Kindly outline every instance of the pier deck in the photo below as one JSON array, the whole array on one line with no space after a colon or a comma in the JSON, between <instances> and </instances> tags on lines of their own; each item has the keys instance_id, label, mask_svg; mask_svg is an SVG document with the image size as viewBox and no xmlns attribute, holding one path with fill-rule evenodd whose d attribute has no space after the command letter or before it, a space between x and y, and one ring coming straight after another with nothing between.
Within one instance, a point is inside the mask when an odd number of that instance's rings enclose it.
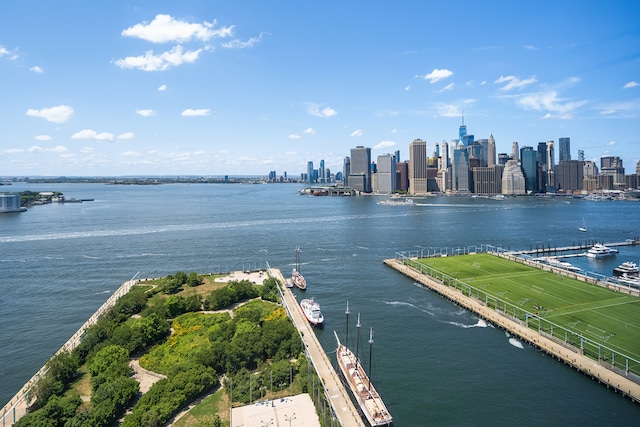
<instances>
[{"instance_id":1,"label":"pier deck","mask_svg":"<svg viewBox=\"0 0 640 427\"><path fill-rule=\"evenodd\" d=\"M596 361L573 351L551 340L529 328L516 322L475 300L464 295L456 289L444 285L436 280L405 265L397 259L388 259L383 261L385 264L461 306L475 313L490 322L508 331L512 334L528 342L534 346L589 376L610 388L612 388L636 402L640 402L640 385L621 375L617 374L601 365Z\"/></svg>"},{"instance_id":2,"label":"pier deck","mask_svg":"<svg viewBox=\"0 0 640 427\"><path fill-rule=\"evenodd\" d=\"M342 382L319 342L311 326L304 316L293 292L285 286L282 292L286 308L305 345L308 355L316 369L324 385L327 396L342 427L364 427L365 425ZM287 283L279 269L270 269L270 274L277 278L282 284Z\"/></svg>"},{"instance_id":3,"label":"pier deck","mask_svg":"<svg viewBox=\"0 0 640 427\"><path fill-rule=\"evenodd\" d=\"M588 249L590 249L596 242L587 243L587 242L578 245L562 247L542 247L534 249L518 251L507 252L512 255L530 255L541 254L560 253L573 252L575 257L576 256L584 255ZM628 239L623 242L601 243L605 246L612 247L627 246L631 246L640 244L640 240ZM583 253L577 253L579 252L585 252Z\"/></svg>"}]
</instances>

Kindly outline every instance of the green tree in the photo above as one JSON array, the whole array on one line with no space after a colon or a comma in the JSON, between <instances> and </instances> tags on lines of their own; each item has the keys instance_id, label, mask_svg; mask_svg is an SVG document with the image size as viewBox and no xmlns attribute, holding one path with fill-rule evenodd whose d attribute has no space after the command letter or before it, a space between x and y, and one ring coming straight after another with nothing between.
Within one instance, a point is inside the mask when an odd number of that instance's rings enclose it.
<instances>
[{"instance_id":1,"label":"green tree","mask_svg":"<svg viewBox=\"0 0 640 427\"><path fill-rule=\"evenodd\" d=\"M129 366L129 354L128 350L120 346L114 345L109 345L98 351L93 358L89 366L89 371L91 375L91 384L95 391L98 387L103 383L120 376L129 376L131 373L131 369Z\"/></svg>"}]
</instances>

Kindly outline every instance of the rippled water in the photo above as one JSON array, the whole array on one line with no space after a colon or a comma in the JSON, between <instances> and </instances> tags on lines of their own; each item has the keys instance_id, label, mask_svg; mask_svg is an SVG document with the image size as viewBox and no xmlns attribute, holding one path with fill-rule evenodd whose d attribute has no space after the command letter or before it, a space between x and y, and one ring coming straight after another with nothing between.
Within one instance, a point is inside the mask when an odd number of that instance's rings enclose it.
<instances>
[{"instance_id":1,"label":"rippled water","mask_svg":"<svg viewBox=\"0 0 640 427\"><path fill-rule=\"evenodd\" d=\"M484 244L523 249L574 244L588 239L612 242L640 236L640 204L631 202L592 202L574 199L531 198L500 201L462 197L435 197L416 200L416 206L377 206L378 197L309 197L297 195L297 185L254 185L230 184L138 186L112 186L97 184L19 184L2 190L62 191L69 198L95 198L93 202L36 206L23 213L0 216L0 402L6 402L119 286L139 272L140 277L155 277L180 271L212 272L262 267L265 261L288 275L295 261L295 246L302 248L302 270L308 282L307 296L313 296L321 303L326 325L316 333L332 360L335 347L333 332L344 333L346 300L353 314L360 312L364 328L375 328L373 377L398 426L435 425L633 425L640 417L640 407L427 290L381 263L398 251L464 247ZM620 262L640 260L640 247L622 247L616 259L595 262L581 258L571 262L607 274ZM584 218L590 231L578 232Z\"/></svg>"}]
</instances>

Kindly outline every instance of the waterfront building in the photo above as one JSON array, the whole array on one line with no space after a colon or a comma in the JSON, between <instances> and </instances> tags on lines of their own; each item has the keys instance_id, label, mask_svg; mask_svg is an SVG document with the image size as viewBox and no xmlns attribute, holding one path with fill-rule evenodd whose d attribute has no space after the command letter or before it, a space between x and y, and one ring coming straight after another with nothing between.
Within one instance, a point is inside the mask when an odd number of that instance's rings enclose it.
<instances>
[{"instance_id":1,"label":"waterfront building","mask_svg":"<svg viewBox=\"0 0 640 427\"><path fill-rule=\"evenodd\" d=\"M416 139L410 143L409 150L409 194L414 195L427 194L427 166L426 141L420 139Z\"/></svg>"},{"instance_id":2,"label":"waterfront building","mask_svg":"<svg viewBox=\"0 0 640 427\"><path fill-rule=\"evenodd\" d=\"M473 190L471 185L470 172L469 157L468 152L461 143L456 150L454 150L452 170L452 190L459 192L472 192Z\"/></svg>"},{"instance_id":3,"label":"waterfront building","mask_svg":"<svg viewBox=\"0 0 640 427\"><path fill-rule=\"evenodd\" d=\"M394 154L395 159L396 163L399 163L401 161L400 156L400 150L396 150Z\"/></svg>"},{"instance_id":4,"label":"waterfront building","mask_svg":"<svg viewBox=\"0 0 640 427\"><path fill-rule=\"evenodd\" d=\"M559 162L563 161L564 160L571 160L570 147L570 138L568 137L562 137L560 138L559 139Z\"/></svg>"},{"instance_id":5,"label":"waterfront building","mask_svg":"<svg viewBox=\"0 0 640 427\"><path fill-rule=\"evenodd\" d=\"M312 161L308 161L307 166L307 182L310 184L315 182L314 179L314 172L313 163Z\"/></svg>"},{"instance_id":6,"label":"waterfront building","mask_svg":"<svg viewBox=\"0 0 640 427\"><path fill-rule=\"evenodd\" d=\"M327 181L326 177L325 164L324 160L320 160L319 177L319 182L322 183L326 183Z\"/></svg>"},{"instance_id":7,"label":"waterfront building","mask_svg":"<svg viewBox=\"0 0 640 427\"><path fill-rule=\"evenodd\" d=\"M503 167L500 165L492 165L494 166L480 167L475 167L472 171L474 193L481 194L502 194L502 175Z\"/></svg>"},{"instance_id":8,"label":"waterfront building","mask_svg":"<svg viewBox=\"0 0 640 427\"><path fill-rule=\"evenodd\" d=\"M459 128L459 137L458 142L462 142L464 145L464 139L467 134L467 129L465 124L464 123L464 115L462 115L462 123L460 127ZM457 144L453 146L457 146Z\"/></svg>"},{"instance_id":9,"label":"waterfront building","mask_svg":"<svg viewBox=\"0 0 640 427\"><path fill-rule=\"evenodd\" d=\"M370 147L359 146L351 149L351 170L349 176L349 186L355 190L366 193L370 193L372 191L371 178L371 151Z\"/></svg>"},{"instance_id":10,"label":"waterfront building","mask_svg":"<svg viewBox=\"0 0 640 427\"><path fill-rule=\"evenodd\" d=\"M0 193L0 212L19 212L27 209L21 207L20 195L16 193Z\"/></svg>"},{"instance_id":11,"label":"waterfront building","mask_svg":"<svg viewBox=\"0 0 640 427\"><path fill-rule=\"evenodd\" d=\"M554 141L548 141L546 145L546 184L544 188L547 193L555 193L557 187L555 170Z\"/></svg>"},{"instance_id":12,"label":"waterfront building","mask_svg":"<svg viewBox=\"0 0 640 427\"><path fill-rule=\"evenodd\" d=\"M509 195L519 195L526 194L525 178L520 165L517 160L508 160L502 175L502 194Z\"/></svg>"},{"instance_id":13,"label":"waterfront building","mask_svg":"<svg viewBox=\"0 0 640 427\"><path fill-rule=\"evenodd\" d=\"M526 192L532 192L534 193L538 191L538 172L536 158L537 152L530 146L524 146L520 151L521 166L525 179L525 188Z\"/></svg>"},{"instance_id":14,"label":"waterfront building","mask_svg":"<svg viewBox=\"0 0 640 427\"><path fill-rule=\"evenodd\" d=\"M557 187L558 191L565 193L583 189L584 173L584 162L576 160L561 160L556 169Z\"/></svg>"},{"instance_id":15,"label":"waterfront building","mask_svg":"<svg viewBox=\"0 0 640 427\"><path fill-rule=\"evenodd\" d=\"M396 189L396 178L395 174L396 170L396 164L395 157L390 154L377 156L377 192L388 194L393 193Z\"/></svg>"},{"instance_id":16,"label":"waterfront building","mask_svg":"<svg viewBox=\"0 0 640 427\"><path fill-rule=\"evenodd\" d=\"M610 175L613 179L613 187L609 189L619 188L623 190L625 181L624 176L625 173L622 160L619 156L606 156L601 158L600 175Z\"/></svg>"}]
</instances>

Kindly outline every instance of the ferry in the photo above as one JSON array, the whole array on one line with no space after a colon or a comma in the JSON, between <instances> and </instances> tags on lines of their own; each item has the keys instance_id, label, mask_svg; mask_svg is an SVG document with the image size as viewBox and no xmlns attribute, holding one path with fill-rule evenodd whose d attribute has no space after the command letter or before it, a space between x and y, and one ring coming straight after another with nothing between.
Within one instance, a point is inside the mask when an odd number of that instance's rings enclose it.
<instances>
[{"instance_id":1,"label":"ferry","mask_svg":"<svg viewBox=\"0 0 640 427\"><path fill-rule=\"evenodd\" d=\"M596 244L586 252L586 256L590 258L594 258L594 259L607 257L610 256L614 256L618 253L618 249L611 248L601 244Z\"/></svg>"},{"instance_id":2,"label":"ferry","mask_svg":"<svg viewBox=\"0 0 640 427\"><path fill-rule=\"evenodd\" d=\"M320 326L323 324L324 318L322 313L320 309L320 305L312 298L309 299L304 299L300 302L300 306L305 317L311 325L316 326Z\"/></svg>"}]
</instances>

